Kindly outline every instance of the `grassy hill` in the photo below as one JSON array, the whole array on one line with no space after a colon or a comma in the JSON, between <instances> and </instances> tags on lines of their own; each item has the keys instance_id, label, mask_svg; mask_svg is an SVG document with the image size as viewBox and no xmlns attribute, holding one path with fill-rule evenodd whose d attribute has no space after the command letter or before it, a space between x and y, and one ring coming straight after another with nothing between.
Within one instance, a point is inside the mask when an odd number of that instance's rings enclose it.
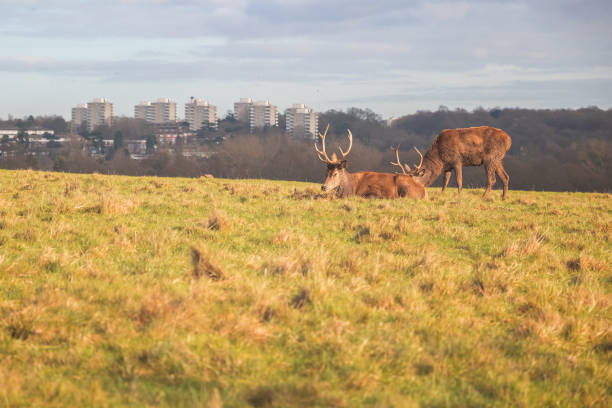
<instances>
[{"instance_id":1,"label":"grassy hill","mask_svg":"<svg viewBox=\"0 0 612 408\"><path fill-rule=\"evenodd\" d=\"M211 407L366 406L611 406L612 398L612 195L512 191L504 203L496 190L489 201L480 200L481 190L466 190L459 201L456 191L429 190L429 201L344 199L331 201L320 194L318 184L248 180L138 178L0 170L0 406L207 406Z\"/></svg>"}]
</instances>

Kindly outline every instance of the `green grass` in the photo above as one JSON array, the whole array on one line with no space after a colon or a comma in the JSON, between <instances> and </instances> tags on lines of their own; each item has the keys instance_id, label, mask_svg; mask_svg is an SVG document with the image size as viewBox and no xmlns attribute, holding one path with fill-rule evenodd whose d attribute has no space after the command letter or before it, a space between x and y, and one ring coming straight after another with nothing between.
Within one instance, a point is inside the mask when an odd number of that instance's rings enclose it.
<instances>
[{"instance_id":1,"label":"green grass","mask_svg":"<svg viewBox=\"0 0 612 408\"><path fill-rule=\"evenodd\" d=\"M496 190L489 201L480 200L481 190L465 190L460 200L455 190L428 189L428 201L347 199L334 201L323 197L315 184L253 180L139 178L0 170L0 406L177 406L242 407L335 406L339 407L470 406L611 406L612 400L612 195L512 191L504 202Z\"/></svg>"}]
</instances>

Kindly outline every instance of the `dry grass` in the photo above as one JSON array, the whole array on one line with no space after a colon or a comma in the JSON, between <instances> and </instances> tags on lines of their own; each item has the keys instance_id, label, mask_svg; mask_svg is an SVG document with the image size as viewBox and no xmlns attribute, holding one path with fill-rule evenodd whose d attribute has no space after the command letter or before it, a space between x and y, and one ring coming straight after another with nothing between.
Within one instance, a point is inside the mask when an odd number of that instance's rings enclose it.
<instances>
[{"instance_id":1,"label":"dry grass","mask_svg":"<svg viewBox=\"0 0 612 408\"><path fill-rule=\"evenodd\" d=\"M206 228L213 230L227 230L231 227L231 222L227 218L217 211L215 210L209 217L205 224Z\"/></svg>"},{"instance_id":2,"label":"dry grass","mask_svg":"<svg viewBox=\"0 0 612 408\"><path fill-rule=\"evenodd\" d=\"M428 190L430 201L396 200L330 199L313 184L248 180L134 178L19 171L0 171L0 404L10 406L269 406L609 406L611 402L612 298L611 201L607 195L510 192L510 200L480 200L481 190L466 190L459 201L455 191Z\"/></svg>"},{"instance_id":3,"label":"dry grass","mask_svg":"<svg viewBox=\"0 0 612 408\"><path fill-rule=\"evenodd\" d=\"M526 239L522 239L515 241L511 243L505 248L504 248L500 254L500 256L508 257L517 256L527 256L539 253L543 250L544 235L537 233L531 233Z\"/></svg>"},{"instance_id":4,"label":"dry grass","mask_svg":"<svg viewBox=\"0 0 612 408\"><path fill-rule=\"evenodd\" d=\"M224 274L222 270L211 262L208 256L203 255L199 249L193 246L191 250L192 256L192 261L193 267L192 274L193 278L198 279L201 277L205 276L214 281L224 279Z\"/></svg>"}]
</instances>

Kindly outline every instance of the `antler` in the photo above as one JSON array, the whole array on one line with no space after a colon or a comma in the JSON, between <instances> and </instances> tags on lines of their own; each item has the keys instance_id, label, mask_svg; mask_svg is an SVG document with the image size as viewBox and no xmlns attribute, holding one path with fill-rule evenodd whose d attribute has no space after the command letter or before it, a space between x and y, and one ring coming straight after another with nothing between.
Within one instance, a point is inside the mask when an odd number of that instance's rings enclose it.
<instances>
[{"instance_id":1,"label":"antler","mask_svg":"<svg viewBox=\"0 0 612 408\"><path fill-rule=\"evenodd\" d=\"M329 158L325 150L325 138L329 128L329 124L328 124L325 130L324 134L319 133L322 143L322 151L318 149L316 141L314 145L317 152L320 160L327 163L331 163L333 161L329 159Z\"/></svg>"},{"instance_id":2,"label":"antler","mask_svg":"<svg viewBox=\"0 0 612 408\"><path fill-rule=\"evenodd\" d=\"M325 146L325 138L329 128L329 124L328 124L323 134L319 133L321 138L322 146L322 150L318 149L316 142L315 142L314 146L320 160L326 163L338 163L341 161L349 154L352 147L352 141L353 143L352 134L349 128L348 130L347 128L349 140L349 146L347 151L345 152L339 147L340 152L343 156L338 159L334 153L331 160L326 153Z\"/></svg>"},{"instance_id":3,"label":"antler","mask_svg":"<svg viewBox=\"0 0 612 408\"><path fill-rule=\"evenodd\" d=\"M423 156L419 150L415 147L413 147L415 151L419 154L420 158L420 162L418 166L415 167L415 170L420 170L423 162Z\"/></svg>"},{"instance_id":4,"label":"antler","mask_svg":"<svg viewBox=\"0 0 612 408\"><path fill-rule=\"evenodd\" d=\"M409 169L407 170L410 171L410 167L407 164L403 165L401 163L399 157L399 153L398 153L400 145L398 144L396 147L392 147L392 148L395 152L397 162L390 162L390 164L399 166L403 173L404 175L405 173L406 176L407 172L404 166L405 166Z\"/></svg>"},{"instance_id":5,"label":"antler","mask_svg":"<svg viewBox=\"0 0 612 408\"><path fill-rule=\"evenodd\" d=\"M352 147L353 137L352 139L352 134L350 130L351 129L347 129L349 140L349 145L348 149L346 153L340 148L342 147L338 147L341 153L342 153L342 157L338 160L340 161L344 159L349 153Z\"/></svg>"}]
</instances>

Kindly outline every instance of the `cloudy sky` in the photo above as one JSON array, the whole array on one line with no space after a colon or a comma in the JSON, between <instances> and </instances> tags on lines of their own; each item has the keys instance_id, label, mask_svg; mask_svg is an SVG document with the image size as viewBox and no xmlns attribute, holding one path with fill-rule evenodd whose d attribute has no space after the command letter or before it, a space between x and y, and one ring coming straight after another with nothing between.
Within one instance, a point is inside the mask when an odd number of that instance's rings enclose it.
<instances>
[{"instance_id":1,"label":"cloudy sky","mask_svg":"<svg viewBox=\"0 0 612 408\"><path fill-rule=\"evenodd\" d=\"M117 115L133 115L133 106L140 101L168 97L179 103L182 117L184 104L190 96L201 97L217 105L222 117L238 98L268 99L282 110L294 103L306 103L317 110L342 109L352 106L372 109L386 117L411 113L421 109L490 107L574 108L593 105L612 108L612 0L438 1L363 0L25 0L0 0L0 117L58 113L69 119L71 107L100 96L112 100Z\"/></svg>"}]
</instances>

